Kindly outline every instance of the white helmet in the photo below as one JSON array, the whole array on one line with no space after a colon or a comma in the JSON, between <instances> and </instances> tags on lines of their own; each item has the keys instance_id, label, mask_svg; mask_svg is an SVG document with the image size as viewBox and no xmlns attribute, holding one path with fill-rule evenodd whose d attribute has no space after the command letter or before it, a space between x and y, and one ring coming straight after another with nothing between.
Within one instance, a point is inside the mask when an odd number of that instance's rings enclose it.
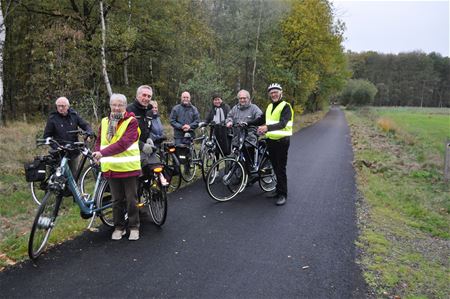
<instances>
[{"instance_id":1,"label":"white helmet","mask_svg":"<svg viewBox=\"0 0 450 299\"><path fill-rule=\"evenodd\" d=\"M273 84L270 84L267 90L269 93L272 90L277 90L282 91L282 88L280 84L276 83L271 83Z\"/></svg>"}]
</instances>

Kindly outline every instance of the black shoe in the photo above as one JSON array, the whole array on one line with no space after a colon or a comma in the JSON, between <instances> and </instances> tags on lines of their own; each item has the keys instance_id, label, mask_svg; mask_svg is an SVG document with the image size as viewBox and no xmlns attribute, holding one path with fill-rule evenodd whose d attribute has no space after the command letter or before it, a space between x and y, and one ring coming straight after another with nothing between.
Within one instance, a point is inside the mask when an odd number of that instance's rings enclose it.
<instances>
[{"instance_id":1,"label":"black shoe","mask_svg":"<svg viewBox=\"0 0 450 299\"><path fill-rule=\"evenodd\" d=\"M266 198L277 198L279 196L277 192L275 191L273 191L265 195Z\"/></svg>"},{"instance_id":2,"label":"black shoe","mask_svg":"<svg viewBox=\"0 0 450 299\"><path fill-rule=\"evenodd\" d=\"M277 200L275 204L278 206L284 205L286 202L286 196L282 195L279 195L277 198Z\"/></svg>"}]
</instances>

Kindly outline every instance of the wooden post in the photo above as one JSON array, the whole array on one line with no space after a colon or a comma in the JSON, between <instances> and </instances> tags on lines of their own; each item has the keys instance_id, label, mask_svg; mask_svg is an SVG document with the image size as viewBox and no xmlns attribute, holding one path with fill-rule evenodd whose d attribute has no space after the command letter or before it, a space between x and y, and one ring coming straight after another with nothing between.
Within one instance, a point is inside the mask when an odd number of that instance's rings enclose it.
<instances>
[{"instance_id":1,"label":"wooden post","mask_svg":"<svg viewBox=\"0 0 450 299\"><path fill-rule=\"evenodd\" d=\"M450 140L447 140L445 143L445 153L444 172L444 177L445 181L449 181L450 179Z\"/></svg>"}]
</instances>

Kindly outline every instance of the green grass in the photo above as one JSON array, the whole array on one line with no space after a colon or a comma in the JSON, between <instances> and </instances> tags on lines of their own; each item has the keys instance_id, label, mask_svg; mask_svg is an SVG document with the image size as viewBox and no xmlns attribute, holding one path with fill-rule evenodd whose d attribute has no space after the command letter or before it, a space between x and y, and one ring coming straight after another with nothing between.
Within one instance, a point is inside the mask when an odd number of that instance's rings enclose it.
<instances>
[{"instance_id":1,"label":"green grass","mask_svg":"<svg viewBox=\"0 0 450 299\"><path fill-rule=\"evenodd\" d=\"M363 252L360 258L366 281L378 297L391 297L397 295L403 298L445 298L450 292L449 282L450 231L450 197L447 183L443 179L444 140L450 138L449 109L433 109L374 108L347 112L347 118L351 126L355 155L355 162L359 189L364 198L359 210L361 222L360 226L361 234L357 244ZM380 125L379 118L390 118L395 129L390 131Z\"/></svg>"}]
</instances>

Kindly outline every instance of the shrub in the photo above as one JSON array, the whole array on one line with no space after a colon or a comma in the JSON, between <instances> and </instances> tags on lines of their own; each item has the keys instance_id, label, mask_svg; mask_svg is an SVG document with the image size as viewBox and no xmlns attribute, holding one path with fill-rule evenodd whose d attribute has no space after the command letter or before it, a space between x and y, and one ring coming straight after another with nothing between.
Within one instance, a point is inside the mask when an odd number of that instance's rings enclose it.
<instances>
[{"instance_id":1,"label":"shrub","mask_svg":"<svg viewBox=\"0 0 450 299\"><path fill-rule=\"evenodd\" d=\"M367 80L359 79L356 80L350 79L342 92L340 96L340 100L342 104L346 105L355 106L361 106L368 105L372 103L376 94L378 90L374 84Z\"/></svg>"}]
</instances>

